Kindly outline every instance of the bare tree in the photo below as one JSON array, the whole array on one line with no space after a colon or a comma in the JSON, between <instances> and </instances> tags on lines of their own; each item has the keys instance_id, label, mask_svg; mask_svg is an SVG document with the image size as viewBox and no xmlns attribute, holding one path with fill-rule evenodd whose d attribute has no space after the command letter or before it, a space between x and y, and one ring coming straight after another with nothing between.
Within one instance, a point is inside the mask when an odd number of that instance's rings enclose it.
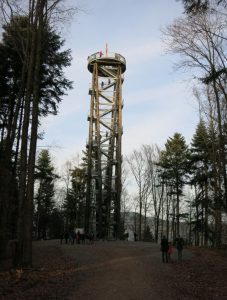
<instances>
[{"instance_id":1,"label":"bare tree","mask_svg":"<svg viewBox=\"0 0 227 300\"><path fill-rule=\"evenodd\" d=\"M130 202L130 196L128 192L127 185L128 187L128 180L129 170L127 169L127 165L126 165L124 160L123 159L122 168L122 185L121 202L121 221L125 226L126 216L126 215L131 209L132 204Z\"/></svg>"},{"instance_id":2,"label":"bare tree","mask_svg":"<svg viewBox=\"0 0 227 300\"><path fill-rule=\"evenodd\" d=\"M226 19L220 13L208 10L205 14L200 14L189 17L177 19L174 23L163 30L168 49L172 53L180 54L181 60L177 65L178 67L191 70L195 78L199 79L199 82L208 85L212 91L212 100L215 105L216 117L215 117L217 124L219 140L220 161L224 191L224 200L221 205L225 205L225 209L227 209L227 186L226 163L224 128L226 122L227 110L226 70L227 58L226 53L227 41L225 38L227 26Z\"/></svg>"},{"instance_id":3,"label":"bare tree","mask_svg":"<svg viewBox=\"0 0 227 300\"><path fill-rule=\"evenodd\" d=\"M145 145L147 146L143 146L144 155L145 155L147 163L150 179L149 184L150 182L150 191L151 191L150 195L151 197L149 205L153 204L153 210L155 218L155 232L154 237L156 242L158 242L159 235L160 215L161 211L163 213L164 190L164 184L163 180L161 176L161 169L157 164L159 160L160 153L160 149L155 145L156 146L151 146ZM162 219L163 221L163 217L162 215Z\"/></svg>"},{"instance_id":4,"label":"bare tree","mask_svg":"<svg viewBox=\"0 0 227 300\"><path fill-rule=\"evenodd\" d=\"M143 152L142 148L141 151L135 150L132 153L128 158L127 156L127 162L130 168L131 172L133 176L138 189L139 214L139 231L138 229L139 236L139 240L141 240L142 236L142 219L143 207L147 208L147 203L148 197L150 193L150 177L149 170L148 168L146 159L143 153Z\"/></svg>"}]
</instances>

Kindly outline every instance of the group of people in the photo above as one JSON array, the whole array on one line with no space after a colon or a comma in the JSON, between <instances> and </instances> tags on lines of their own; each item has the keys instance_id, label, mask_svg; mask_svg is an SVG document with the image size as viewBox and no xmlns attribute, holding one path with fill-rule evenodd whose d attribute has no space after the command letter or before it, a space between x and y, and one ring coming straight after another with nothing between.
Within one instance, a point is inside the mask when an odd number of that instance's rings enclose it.
<instances>
[{"instance_id":1,"label":"group of people","mask_svg":"<svg viewBox=\"0 0 227 300\"><path fill-rule=\"evenodd\" d=\"M75 243L78 244L85 244L86 239L88 240L90 244L93 244L94 242L94 236L93 232L92 232L87 235L83 234L85 233L80 233L80 231L77 231L76 234L73 230L68 232L66 232L61 234L60 239L60 243L62 244L64 239L65 243L65 244L69 244L74 245Z\"/></svg>"},{"instance_id":2,"label":"group of people","mask_svg":"<svg viewBox=\"0 0 227 300\"><path fill-rule=\"evenodd\" d=\"M168 241L168 240L164 235L161 240L161 246L162 258L162 262L167 262L171 261L171 256L174 250L174 248L173 243ZM178 261L182 261L182 253L183 249L184 241L182 237L178 236L175 240L174 243L176 247L178 256Z\"/></svg>"}]
</instances>

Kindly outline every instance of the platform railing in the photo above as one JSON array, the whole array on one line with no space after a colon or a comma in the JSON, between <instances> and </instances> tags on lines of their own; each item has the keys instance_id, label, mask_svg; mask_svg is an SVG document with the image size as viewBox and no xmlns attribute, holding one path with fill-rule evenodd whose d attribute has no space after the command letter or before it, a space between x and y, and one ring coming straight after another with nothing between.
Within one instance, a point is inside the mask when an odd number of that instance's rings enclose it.
<instances>
[{"instance_id":1,"label":"platform railing","mask_svg":"<svg viewBox=\"0 0 227 300\"><path fill-rule=\"evenodd\" d=\"M111 58L116 59L120 61L125 64L126 64L126 59L120 54L112 52L108 52L108 54L107 55L101 52L97 52L89 56L88 57L88 63L89 63L94 60L96 59Z\"/></svg>"}]
</instances>

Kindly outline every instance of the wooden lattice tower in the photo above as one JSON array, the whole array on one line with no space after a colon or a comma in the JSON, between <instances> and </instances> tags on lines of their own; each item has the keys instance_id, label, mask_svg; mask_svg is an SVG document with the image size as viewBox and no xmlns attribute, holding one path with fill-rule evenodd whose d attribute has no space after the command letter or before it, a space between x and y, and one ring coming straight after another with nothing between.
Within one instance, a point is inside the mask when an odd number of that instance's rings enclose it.
<instances>
[{"instance_id":1,"label":"wooden lattice tower","mask_svg":"<svg viewBox=\"0 0 227 300\"><path fill-rule=\"evenodd\" d=\"M92 74L92 83L89 92L91 97L90 104L90 112L88 117L89 125L89 134L87 146L88 161L87 164L87 184L86 199L85 232L95 231L100 238L106 238L119 237L120 223L121 175L122 152L121 154L122 134L122 110L123 106L122 99L122 92L123 74L126 69L126 62L124 57L116 53L111 53L104 55L100 51L88 57L88 69Z\"/></svg>"}]
</instances>

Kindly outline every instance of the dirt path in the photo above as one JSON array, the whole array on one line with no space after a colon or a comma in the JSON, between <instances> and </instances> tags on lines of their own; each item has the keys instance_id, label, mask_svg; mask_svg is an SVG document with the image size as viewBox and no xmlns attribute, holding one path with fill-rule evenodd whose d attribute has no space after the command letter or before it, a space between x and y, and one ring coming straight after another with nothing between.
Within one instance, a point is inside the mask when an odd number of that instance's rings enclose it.
<instances>
[{"instance_id":1,"label":"dirt path","mask_svg":"<svg viewBox=\"0 0 227 300\"><path fill-rule=\"evenodd\" d=\"M97 242L93 245L62 245L56 240L49 241L37 241L33 243L33 269L23 272L6 268L0 268L0 300L90 300L145 300L149 299L160 300L227 300L227 251L194 247L189 250L183 249L183 263L177 262L175 252L171 263L162 263L159 246L151 243L133 242Z\"/></svg>"},{"instance_id":2,"label":"dirt path","mask_svg":"<svg viewBox=\"0 0 227 300\"><path fill-rule=\"evenodd\" d=\"M99 242L92 245L78 245L74 248L66 245L62 248L66 255L78 261L78 268L75 274L75 288L72 290L68 299L72 300L75 299L119 300L160 299L184 299L178 297L176 289L172 284L172 271L171 264L163 264L160 260L160 255L159 246L150 243L130 242ZM187 249L183 255L189 257ZM176 260L175 256L172 260Z\"/></svg>"}]
</instances>

